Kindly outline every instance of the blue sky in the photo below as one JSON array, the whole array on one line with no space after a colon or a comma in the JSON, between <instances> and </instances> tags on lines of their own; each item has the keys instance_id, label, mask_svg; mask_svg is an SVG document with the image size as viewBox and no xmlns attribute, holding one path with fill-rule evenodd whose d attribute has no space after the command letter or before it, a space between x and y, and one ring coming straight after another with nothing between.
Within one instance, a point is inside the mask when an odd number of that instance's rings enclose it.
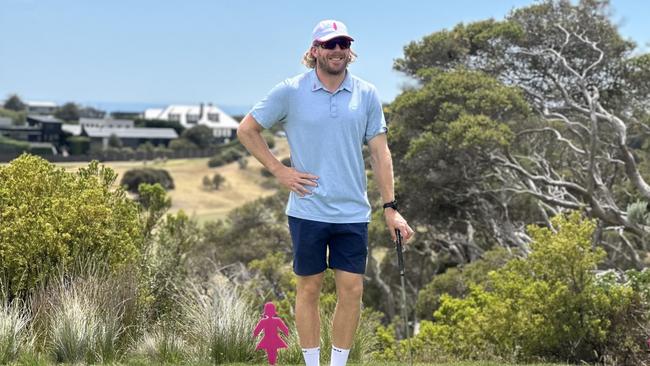
<instances>
[{"instance_id":1,"label":"blue sky","mask_svg":"<svg viewBox=\"0 0 650 366\"><path fill-rule=\"evenodd\" d=\"M389 102L398 94L406 79L392 69L393 60L401 56L404 45L431 33L457 24L490 18L501 19L513 8L533 4L532 0L498 0L410 1L364 0L350 1L188 0L182 1L140 0L0 0L0 100L10 93L17 93L26 100L73 101L87 105L106 106L98 102L120 103L126 105L211 102L234 110L251 106L279 81L304 71L299 59L309 44L312 27L321 19L333 18L345 22L356 40L354 47L360 58L350 68L352 72L376 85L383 101ZM641 50L647 51L650 38L650 24L646 18L650 7L641 1L612 0L613 18L624 36L636 41Z\"/></svg>"}]
</instances>

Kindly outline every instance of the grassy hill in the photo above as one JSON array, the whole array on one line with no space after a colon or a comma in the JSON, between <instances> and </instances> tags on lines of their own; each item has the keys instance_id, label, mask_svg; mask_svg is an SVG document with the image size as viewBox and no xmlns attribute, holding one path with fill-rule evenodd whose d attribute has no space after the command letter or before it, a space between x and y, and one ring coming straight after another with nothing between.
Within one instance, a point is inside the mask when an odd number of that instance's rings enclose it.
<instances>
[{"instance_id":1,"label":"grassy hill","mask_svg":"<svg viewBox=\"0 0 650 366\"><path fill-rule=\"evenodd\" d=\"M216 168L209 168L207 164L209 158L169 160L165 162L144 162L140 161L118 162L108 162L103 164L114 169L118 175L118 183L123 174L130 169L144 167L150 167L168 170L173 179L175 184L175 189L168 192L172 200L171 213L182 209L189 215L194 215L201 222L223 218L232 209L259 198L274 194L276 190L271 188L265 188L262 183L266 180L260 173L262 166L254 157L249 156L247 169L240 169L237 162ZM211 177L217 172L226 178L225 182L219 190L206 190L203 186L203 176ZM276 138L275 155L281 159L289 156L288 144L285 139ZM75 171L80 167L88 165L81 163L58 163L68 171Z\"/></svg>"}]
</instances>

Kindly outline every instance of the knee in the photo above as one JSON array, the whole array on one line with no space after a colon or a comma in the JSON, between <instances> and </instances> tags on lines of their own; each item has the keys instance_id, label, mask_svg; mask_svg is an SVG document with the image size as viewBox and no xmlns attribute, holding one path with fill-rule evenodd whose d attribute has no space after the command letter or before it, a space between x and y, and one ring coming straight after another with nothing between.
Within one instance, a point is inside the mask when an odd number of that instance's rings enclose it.
<instances>
[{"instance_id":1,"label":"knee","mask_svg":"<svg viewBox=\"0 0 650 366\"><path fill-rule=\"evenodd\" d=\"M353 283L340 286L337 289L338 296L340 300L352 302L360 302L363 294L363 285L360 281L359 283Z\"/></svg>"},{"instance_id":2,"label":"knee","mask_svg":"<svg viewBox=\"0 0 650 366\"><path fill-rule=\"evenodd\" d=\"M314 282L307 282L305 283L301 283L297 288L297 297L305 301L316 302L319 300L320 295L321 287L320 283Z\"/></svg>"}]
</instances>

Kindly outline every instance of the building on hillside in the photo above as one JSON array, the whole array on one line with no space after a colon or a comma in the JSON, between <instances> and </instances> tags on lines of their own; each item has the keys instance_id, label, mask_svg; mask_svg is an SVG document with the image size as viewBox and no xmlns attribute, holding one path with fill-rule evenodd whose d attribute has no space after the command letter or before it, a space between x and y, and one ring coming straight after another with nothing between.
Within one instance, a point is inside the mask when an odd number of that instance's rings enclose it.
<instances>
[{"instance_id":1,"label":"building on hillside","mask_svg":"<svg viewBox=\"0 0 650 366\"><path fill-rule=\"evenodd\" d=\"M9 119L9 124L4 123L0 124L0 135L9 138L16 140L30 142L39 142L41 138L41 129L37 127L33 127L24 125L13 125Z\"/></svg>"},{"instance_id":2,"label":"building on hillside","mask_svg":"<svg viewBox=\"0 0 650 366\"><path fill-rule=\"evenodd\" d=\"M174 129L170 128L138 128L132 127L128 128L122 127L92 127L80 126L81 130L80 135L90 138L91 150L96 149L105 149L109 147L109 141L112 135L119 138L124 147L136 148L140 145L148 142L156 146L168 146L171 140L178 138L178 135Z\"/></svg>"},{"instance_id":3,"label":"building on hillside","mask_svg":"<svg viewBox=\"0 0 650 366\"><path fill-rule=\"evenodd\" d=\"M79 124L63 124L62 129L67 133L73 136L82 136L82 127L97 128L134 128L134 121L130 120L120 119L106 119L84 118L80 118Z\"/></svg>"},{"instance_id":4,"label":"building on hillside","mask_svg":"<svg viewBox=\"0 0 650 366\"><path fill-rule=\"evenodd\" d=\"M28 101L25 102L27 113L33 115L53 115L56 111L58 107L57 103L45 101Z\"/></svg>"},{"instance_id":5,"label":"building on hillside","mask_svg":"<svg viewBox=\"0 0 650 366\"><path fill-rule=\"evenodd\" d=\"M213 132L214 138L225 143L236 137L236 131L239 125L237 121L217 107L211 104L206 105L202 103L199 105L170 105L163 109L148 109L144 111L144 119L154 119L172 121L176 121L186 128L190 128L199 125L204 125L210 128Z\"/></svg>"},{"instance_id":6,"label":"building on hillside","mask_svg":"<svg viewBox=\"0 0 650 366\"><path fill-rule=\"evenodd\" d=\"M63 121L60 120L52 116L46 115L28 115L26 119L28 126L38 128L41 133L40 139L37 142L47 142L52 143L56 147L60 146L62 139L63 132L62 127Z\"/></svg>"},{"instance_id":7,"label":"building on hillside","mask_svg":"<svg viewBox=\"0 0 650 366\"><path fill-rule=\"evenodd\" d=\"M135 126L133 120L123 119L106 119L84 118L80 118L79 125L83 127L111 128L134 128Z\"/></svg>"}]
</instances>

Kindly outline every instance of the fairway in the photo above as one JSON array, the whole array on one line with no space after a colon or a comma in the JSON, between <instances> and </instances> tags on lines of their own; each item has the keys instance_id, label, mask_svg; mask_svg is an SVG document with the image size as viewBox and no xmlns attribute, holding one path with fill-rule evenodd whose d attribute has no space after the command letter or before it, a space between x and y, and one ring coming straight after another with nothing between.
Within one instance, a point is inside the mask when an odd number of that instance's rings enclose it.
<instances>
[{"instance_id":1,"label":"fairway","mask_svg":"<svg viewBox=\"0 0 650 366\"><path fill-rule=\"evenodd\" d=\"M200 223L223 218L233 209L256 199L274 194L277 190L270 188L265 188L261 185L266 179L260 173L262 166L254 157L249 155L247 169L240 169L237 161L217 168L209 168L207 164L209 158L169 160L165 162L159 161L147 161L107 162L103 164L114 169L118 176L118 184L124 172L134 168L149 167L168 170L174 181L175 188L167 193L172 198L172 207L170 212L176 212L182 209L187 214L195 217ZM211 177L217 172L226 178L225 182L219 190L208 190L204 188L202 183L204 175ZM286 139L276 138L276 146L273 151L279 159L290 156ZM86 166L86 163L56 163L60 166L71 172L77 171L79 167Z\"/></svg>"}]
</instances>

